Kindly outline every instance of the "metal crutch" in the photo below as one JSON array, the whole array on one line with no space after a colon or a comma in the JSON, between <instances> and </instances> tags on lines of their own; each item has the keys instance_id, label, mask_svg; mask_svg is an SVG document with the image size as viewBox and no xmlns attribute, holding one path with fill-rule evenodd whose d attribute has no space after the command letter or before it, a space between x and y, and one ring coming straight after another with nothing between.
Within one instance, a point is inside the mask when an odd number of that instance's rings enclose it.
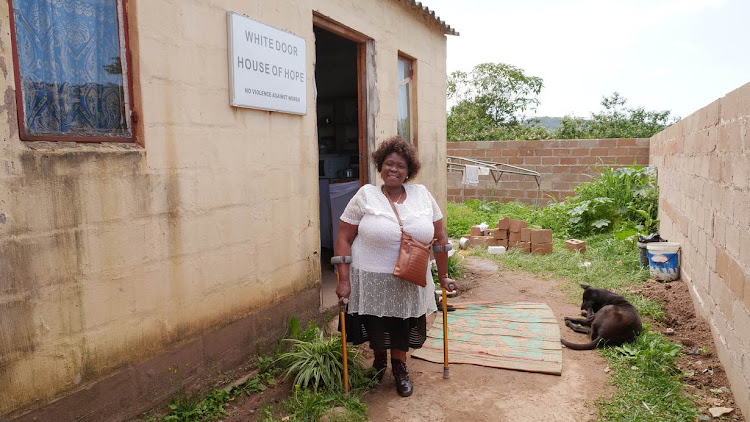
<instances>
[{"instance_id":1,"label":"metal crutch","mask_svg":"<svg viewBox=\"0 0 750 422\"><path fill-rule=\"evenodd\" d=\"M347 340L346 336L345 313L346 307L348 304L348 298L343 298L339 305L340 309L340 314L339 312L342 340L342 349L343 377L344 389L345 395L349 393L348 361ZM335 256L331 258L331 265L344 264L350 264L352 261L351 256ZM337 283L339 280L339 271L337 271Z\"/></svg>"},{"instance_id":2,"label":"metal crutch","mask_svg":"<svg viewBox=\"0 0 750 422\"><path fill-rule=\"evenodd\" d=\"M443 286L442 291L442 302L444 334L444 358L443 379L450 379L449 368L449 363L448 340L448 317L447 313L448 308L447 299L447 290ZM449 286L451 290L455 290L455 285L450 282Z\"/></svg>"}]
</instances>

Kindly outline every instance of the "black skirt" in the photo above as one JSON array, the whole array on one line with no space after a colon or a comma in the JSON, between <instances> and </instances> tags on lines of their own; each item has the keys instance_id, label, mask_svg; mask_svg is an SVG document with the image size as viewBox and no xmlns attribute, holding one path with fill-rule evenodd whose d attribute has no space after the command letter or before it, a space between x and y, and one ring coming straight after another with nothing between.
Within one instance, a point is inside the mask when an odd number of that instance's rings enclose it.
<instances>
[{"instance_id":1,"label":"black skirt","mask_svg":"<svg viewBox=\"0 0 750 422\"><path fill-rule=\"evenodd\" d=\"M369 341L369 347L374 350L396 349L408 352L409 348L417 349L422 347L426 339L426 315L411 318L383 317L368 315L350 314L346 313L346 328L347 342L358 345ZM338 329L341 331L340 321Z\"/></svg>"}]
</instances>

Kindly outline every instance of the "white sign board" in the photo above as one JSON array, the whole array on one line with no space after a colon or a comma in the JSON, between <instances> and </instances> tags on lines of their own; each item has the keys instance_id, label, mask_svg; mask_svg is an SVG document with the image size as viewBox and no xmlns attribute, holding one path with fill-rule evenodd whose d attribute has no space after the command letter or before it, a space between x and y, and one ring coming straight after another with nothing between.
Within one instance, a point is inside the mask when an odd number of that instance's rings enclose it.
<instances>
[{"instance_id":1,"label":"white sign board","mask_svg":"<svg viewBox=\"0 0 750 422\"><path fill-rule=\"evenodd\" d=\"M232 106L252 108L303 115L307 113L307 79L306 40L288 32L269 26L233 12L228 12L229 57L230 65L230 102Z\"/></svg>"}]
</instances>

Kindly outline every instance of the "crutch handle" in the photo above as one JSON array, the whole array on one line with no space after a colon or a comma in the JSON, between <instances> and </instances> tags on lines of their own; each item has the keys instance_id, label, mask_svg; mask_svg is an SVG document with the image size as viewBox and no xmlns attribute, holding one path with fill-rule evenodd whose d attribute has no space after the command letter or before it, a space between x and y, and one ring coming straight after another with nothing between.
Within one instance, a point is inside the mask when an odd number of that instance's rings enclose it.
<instances>
[{"instance_id":1,"label":"crutch handle","mask_svg":"<svg viewBox=\"0 0 750 422\"><path fill-rule=\"evenodd\" d=\"M349 264L353 261L351 256L333 256L330 261L332 265L341 264Z\"/></svg>"},{"instance_id":2,"label":"crutch handle","mask_svg":"<svg viewBox=\"0 0 750 422\"><path fill-rule=\"evenodd\" d=\"M453 249L452 244L448 243L444 245L433 245L433 251L437 253L447 252Z\"/></svg>"},{"instance_id":3,"label":"crutch handle","mask_svg":"<svg viewBox=\"0 0 750 422\"><path fill-rule=\"evenodd\" d=\"M349 299L347 298L342 298L339 305L342 312L348 304L349 303Z\"/></svg>"}]
</instances>

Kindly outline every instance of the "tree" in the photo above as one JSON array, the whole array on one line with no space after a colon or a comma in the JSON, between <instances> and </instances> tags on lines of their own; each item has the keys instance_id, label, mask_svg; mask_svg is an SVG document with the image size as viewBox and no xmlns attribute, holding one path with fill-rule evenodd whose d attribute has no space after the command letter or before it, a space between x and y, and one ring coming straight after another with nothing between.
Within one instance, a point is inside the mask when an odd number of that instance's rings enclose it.
<instances>
[{"instance_id":1,"label":"tree","mask_svg":"<svg viewBox=\"0 0 750 422\"><path fill-rule=\"evenodd\" d=\"M540 139L549 137L549 133L543 128L524 125L523 112L534 110L539 103L536 97L544 86L541 78L526 75L522 69L504 63L485 63L475 66L469 74L462 71L457 71L450 74L447 81L447 97L453 104L448 114L448 141L467 140L517 139Z\"/></svg>"},{"instance_id":2,"label":"tree","mask_svg":"<svg viewBox=\"0 0 750 422\"><path fill-rule=\"evenodd\" d=\"M562 125L556 130L554 135L558 139L592 139L615 138L646 138L652 136L678 120L670 116L670 111L646 111L643 107L633 108L626 108L627 100L615 91L610 97L604 97L601 103L605 110L600 113L592 113L591 119L565 116L562 121Z\"/></svg>"}]
</instances>

